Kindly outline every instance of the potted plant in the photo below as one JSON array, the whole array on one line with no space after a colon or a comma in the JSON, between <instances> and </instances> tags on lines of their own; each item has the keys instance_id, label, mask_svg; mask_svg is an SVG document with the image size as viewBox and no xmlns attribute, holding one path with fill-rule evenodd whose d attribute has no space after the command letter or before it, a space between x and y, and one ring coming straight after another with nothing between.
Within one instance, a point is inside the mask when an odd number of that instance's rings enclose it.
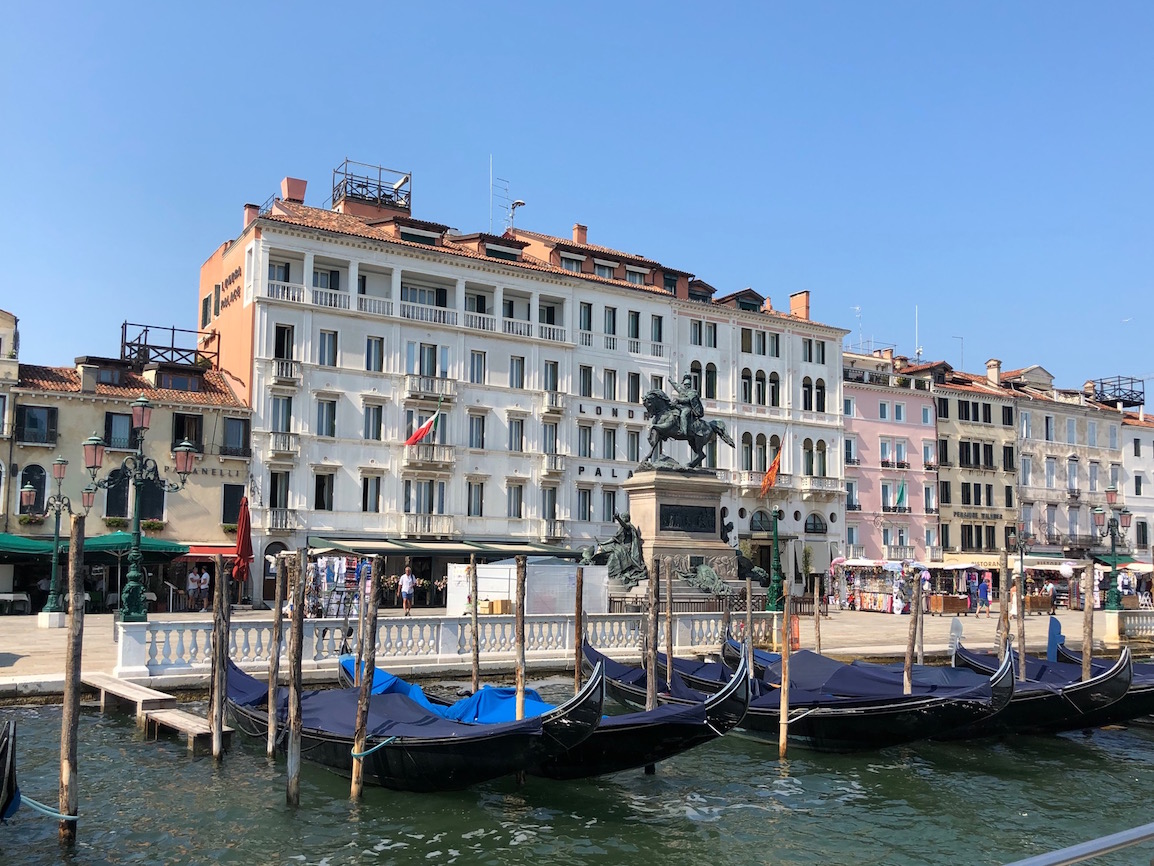
<instances>
[{"instance_id":1,"label":"potted plant","mask_svg":"<svg viewBox=\"0 0 1154 866\"><path fill-rule=\"evenodd\" d=\"M222 528L225 534L236 535L238 529L237 524L222 524Z\"/></svg>"},{"instance_id":2,"label":"potted plant","mask_svg":"<svg viewBox=\"0 0 1154 866\"><path fill-rule=\"evenodd\" d=\"M140 526L143 531L163 531L166 525L164 521L152 519L141 520Z\"/></svg>"},{"instance_id":3,"label":"potted plant","mask_svg":"<svg viewBox=\"0 0 1154 866\"><path fill-rule=\"evenodd\" d=\"M32 514L21 514L18 519L19 524L23 526L38 526L44 524L44 515Z\"/></svg>"},{"instance_id":4,"label":"potted plant","mask_svg":"<svg viewBox=\"0 0 1154 866\"><path fill-rule=\"evenodd\" d=\"M109 529L116 530L121 530L127 528L129 524L126 518L113 516L103 518L103 522Z\"/></svg>"}]
</instances>

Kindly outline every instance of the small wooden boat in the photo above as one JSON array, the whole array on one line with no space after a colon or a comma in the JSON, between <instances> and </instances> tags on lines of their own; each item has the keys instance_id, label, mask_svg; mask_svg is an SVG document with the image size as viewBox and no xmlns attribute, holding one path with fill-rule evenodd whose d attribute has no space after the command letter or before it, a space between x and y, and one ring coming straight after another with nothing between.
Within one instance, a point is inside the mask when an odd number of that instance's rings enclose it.
<instances>
[{"instance_id":1,"label":"small wooden boat","mask_svg":"<svg viewBox=\"0 0 1154 866\"><path fill-rule=\"evenodd\" d=\"M1136 692L1133 687L1133 666L1129 648L1125 648L1117 661L1110 665L1099 665L1091 679L1082 681L1080 666L1062 662L1052 663L1026 657L1027 686L1020 683L1014 701L999 721L1001 725L1018 732L1056 732L1082 729L1124 722L1154 711L1154 682L1142 684ZM954 652L954 665L982 672L998 659L994 654L970 652L959 644ZM1013 651L1006 654L1017 670L1020 664L1019 654Z\"/></svg>"},{"instance_id":2,"label":"small wooden boat","mask_svg":"<svg viewBox=\"0 0 1154 866\"><path fill-rule=\"evenodd\" d=\"M15 814L21 803L21 797L16 777L15 762L15 721L6 721L0 728L0 822L4 822Z\"/></svg>"},{"instance_id":3,"label":"small wooden boat","mask_svg":"<svg viewBox=\"0 0 1154 866\"><path fill-rule=\"evenodd\" d=\"M660 707L654 710L605 717L587 739L528 768L530 774L561 780L593 777L651 765L721 736L738 725L745 713L749 700L748 668L743 666L726 685L704 703ZM453 702L432 694L426 694L418 687L377 668L374 674L373 689L383 691L394 689L419 699L424 698L435 708L453 717L489 723L512 719L513 689L487 686L472 696ZM537 715L554 711L534 690L526 690L525 714ZM355 661L351 656L342 656L339 675L342 685L349 685L354 679Z\"/></svg>"},{"instance_id":4,"label":"small wooden boat","mask_svg":"<svg viewBox=\"0 0 1154 866\"><path fill-rule=\"evenodd\" d=\"M879 748L923 739L976 724L1004 710L1013 695L1012 671L1008 662L998 672L971 691L948 696L894 694L891 687L871 695L865 687L859 696L843 697L791 686L789 736L792 743L819 751L850 751ZM754 696L741 726L747 733L776 741L780 730L780 688L761 680L753 680ZM634 707L645 699L645 671L605 662L608 690L614 698ZM673 690L658 697L663 703L687 703L706 699L675 676ZM605 658L586 647L586 664Z\"/></svg>"},{"instance_id":5,"label":"small wooden boat","mask_svg":"<svg viewBox=\"0 0 1154 866\"><path fill-rule=\"evenodd\" d=\"M371 694L364 761L365 781L393 789L420 792L455 790L523 770L580 742L591 734L599 722L604 699L604 678L597 670L582 690L548 719L542 716L501 724L469 724L443 718L403 694ZM347 775L351 773L358 689L337 689L302 693L302 757ZM242 734L263 740L268 736L268 687L230 663L227 704ZM278 732L287 726L287 689L276 691Z\"/></svg>"}]
</instances>

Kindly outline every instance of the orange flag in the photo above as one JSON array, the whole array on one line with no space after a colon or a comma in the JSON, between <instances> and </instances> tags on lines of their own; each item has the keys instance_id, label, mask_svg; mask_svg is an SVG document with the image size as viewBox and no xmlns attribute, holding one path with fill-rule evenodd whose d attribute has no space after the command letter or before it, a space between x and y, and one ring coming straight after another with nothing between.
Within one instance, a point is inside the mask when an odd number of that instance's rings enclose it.
<instances>
[{"instance_id":1,"label":"orange flag","mask_svg":"<svg viewBox=\"0 0 1154 866\"><path fill-rule=\"evenodd\" d=\"M761 498L765 498L774 485L780 468L781 454L780 449L763 477L759 494Z\"/></svg>"}]
</instances>

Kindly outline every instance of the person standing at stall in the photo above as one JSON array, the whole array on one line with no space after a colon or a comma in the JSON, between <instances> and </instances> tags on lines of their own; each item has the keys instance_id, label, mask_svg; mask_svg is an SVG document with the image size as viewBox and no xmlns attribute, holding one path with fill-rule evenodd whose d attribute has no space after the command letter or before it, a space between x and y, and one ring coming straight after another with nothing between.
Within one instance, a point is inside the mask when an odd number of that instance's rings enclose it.
<instances>
[{"instance_id":1,"label":"person standing at stall","mask_svg":"<svg viewBox=\"0 0 1154 866\"><path fill-rule=\"evenodd\" d=\"M991 616L990 610L989 585L986 581L980 581L977 587L977 595L976 618L980 618L983 608L987 615L988 620Z\"/></svg>"}]
</instances>

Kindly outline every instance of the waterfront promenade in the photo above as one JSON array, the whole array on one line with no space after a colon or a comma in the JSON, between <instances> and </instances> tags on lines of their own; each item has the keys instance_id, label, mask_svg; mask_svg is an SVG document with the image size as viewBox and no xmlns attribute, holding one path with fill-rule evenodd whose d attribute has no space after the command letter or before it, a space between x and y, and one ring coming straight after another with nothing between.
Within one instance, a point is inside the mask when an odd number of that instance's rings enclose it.
<instances>
[{"instance_id":1,"label":"waterfront promenade","mask_svg":"<svg viewBox=\"0 0 1154 866\"><path fill-rule=\"evenodd\" d=\"M51 693L59 691L63 682L66 629L38 629L35 616L0 616L0 697L23 693ZM821 626L823 653L841 658L903 658L908 635L910 617L870 612L832 610ZM117 645L113 639L113 617L105 613L85 617L83 671L112 673L117 664ZM925 616L924 645L926 656L940 658L948 651L949 629L955 617ZM997 618L978 619L971 615L960 617L967 645L977 649L995 648ZM1026 622L1027 647L1033 651L1044 652L1047 636L1048 616L1028 616ZM1060 609L1058 615L1070 644L1080 644L1083 612ZM152 621L211 622L211 613L181 613L156 615ZM267 611L234 611L233 624L270 622L272 614ZM813 617L801 618L800 639L802 648L814 648ZM1100 611L1095 614L1096 643L1104 633L1104 617ZM441 617L443 609L420 610L420 617ZM398 616L400 611L384 610L382 617ZM740 624L742 617L735 614L734 621Z\"/></svg>"}]
</instances>

